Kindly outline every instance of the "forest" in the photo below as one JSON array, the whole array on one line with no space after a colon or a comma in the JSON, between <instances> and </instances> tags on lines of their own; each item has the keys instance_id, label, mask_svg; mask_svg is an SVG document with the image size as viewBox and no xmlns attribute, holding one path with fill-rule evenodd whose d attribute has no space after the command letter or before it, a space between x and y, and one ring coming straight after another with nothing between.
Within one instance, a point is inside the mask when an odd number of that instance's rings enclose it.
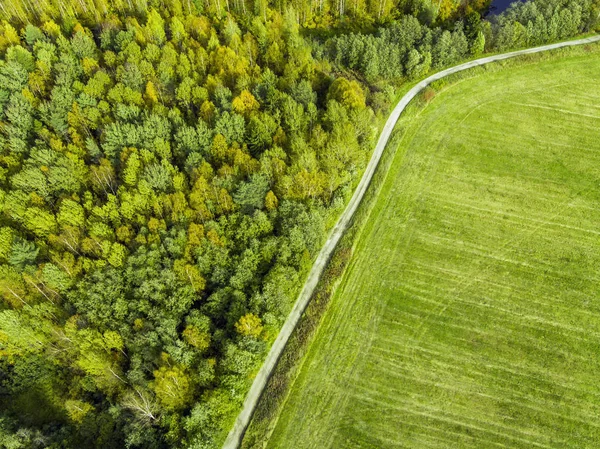
<instances>
[{"instance_id":1,"label":"forest","mask_svg":"<svg viewBox=\"0 0 600 449\"><path fill-rule=\"evenodd\" d=\"M488 51L499 51L567 38L597 29L600 10L598 0L534 0L515 5L500 16L485 16L488 2L410 0L346 1L189 0L109 1L101 0L17 0L0 3L0 331L0 446L8 448L215 448L221 446L255 374L299 292L314 256L352 193L399 87L435 70Z\"/></svg>"}]
</instances>

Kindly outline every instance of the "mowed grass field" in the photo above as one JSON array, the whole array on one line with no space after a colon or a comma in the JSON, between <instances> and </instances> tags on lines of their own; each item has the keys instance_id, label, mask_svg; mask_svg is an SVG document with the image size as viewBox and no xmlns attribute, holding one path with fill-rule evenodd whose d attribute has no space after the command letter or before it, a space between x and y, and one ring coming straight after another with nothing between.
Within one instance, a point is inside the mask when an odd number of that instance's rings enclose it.
<instances>
[{"instance_id":1,"label":"mowed grass field","mask_svg":"<svg viewBox=\"0 0 600 449\"><path fill-rule=\"evenodd\" d=\"M600 448L600 54L595 50L497 70L482 70L441 90L426 107L402 120L405 132L373 210L357 242L355 255L336 293L266 447L280 449L333 448Z\"/></svg>"}]
</instances>

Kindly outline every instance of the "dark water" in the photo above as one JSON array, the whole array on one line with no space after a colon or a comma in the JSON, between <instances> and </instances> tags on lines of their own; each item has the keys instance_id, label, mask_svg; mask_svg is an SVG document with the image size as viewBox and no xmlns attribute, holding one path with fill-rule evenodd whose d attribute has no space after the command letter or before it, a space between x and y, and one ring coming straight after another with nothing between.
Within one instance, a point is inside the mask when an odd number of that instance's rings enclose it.
<instances>
[{"instance_id":1,"label":"dark water","mask_svg":"<svg viewBox=\"0 0 600 449\"><path fill-rule=\"evenodd\" d=\"M491 5L490 12L492 14L499 14L505 10L510 6L510 4L520 0L493 0Z\"/></svg>"}]
</instances>

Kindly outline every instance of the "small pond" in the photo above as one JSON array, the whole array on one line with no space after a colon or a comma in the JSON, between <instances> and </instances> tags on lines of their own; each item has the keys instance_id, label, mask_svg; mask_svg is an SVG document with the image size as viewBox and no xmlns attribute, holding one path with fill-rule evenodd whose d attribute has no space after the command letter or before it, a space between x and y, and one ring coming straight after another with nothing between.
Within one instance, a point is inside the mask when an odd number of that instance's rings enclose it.
<instances>
[{"instance_id":1,"label":"small pond","mask_svg":"<svg viewBox=\"0 0 600 449\"><path fill-rule=\"evenodd\" d=\"M492 14L498 14L502 12L508 8L512 3L520 0L493 0L491 6L489 13Z\"/></svg>"}]
</instances>

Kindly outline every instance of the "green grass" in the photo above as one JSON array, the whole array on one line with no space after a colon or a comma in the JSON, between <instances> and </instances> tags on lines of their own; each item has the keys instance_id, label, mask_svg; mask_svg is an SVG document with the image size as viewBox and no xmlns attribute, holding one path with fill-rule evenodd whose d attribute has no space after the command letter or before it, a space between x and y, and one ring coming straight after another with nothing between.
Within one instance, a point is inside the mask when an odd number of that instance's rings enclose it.
<instances>
[{"instance_id":1,"label":"green grass","mask_svg":"<svg viewBox=\"0 0 600 449\"><path fill-rule=\"evenodd\" d=\"M441 448L529 448L600 447L600 89L600 54L580 52L507 69L479 69L473 76L443 87L426 107L407 115L399 125L406 129L373 210L357 242L355 254L330 305L269 440L268 448L380 448L384 447Z\"/></svg>"}]
</instances>

